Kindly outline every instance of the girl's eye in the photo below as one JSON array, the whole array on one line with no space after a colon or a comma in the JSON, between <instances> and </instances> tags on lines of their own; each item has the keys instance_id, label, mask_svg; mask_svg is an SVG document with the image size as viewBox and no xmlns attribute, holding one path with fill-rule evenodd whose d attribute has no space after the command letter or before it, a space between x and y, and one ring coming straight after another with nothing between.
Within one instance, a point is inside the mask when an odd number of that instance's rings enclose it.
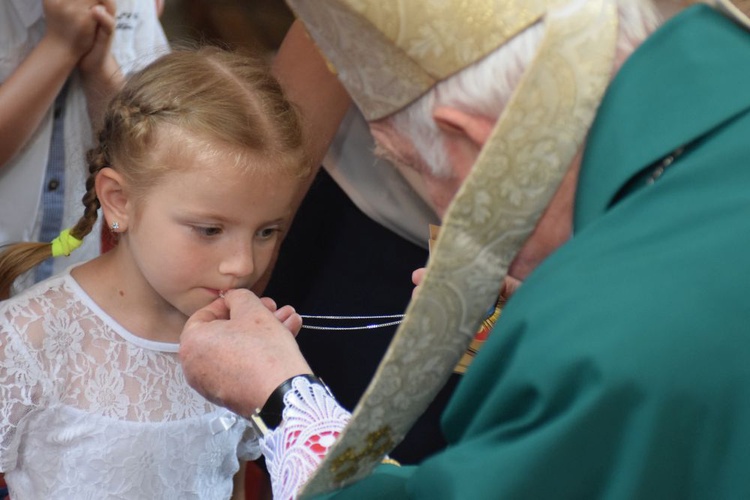
<instances>
[{"instance_id":1,"label":"girl's eye","mask_svg":"<svg viewBox=\"0 0 750 500\"><path fill-rule=\"evenodd\" d=\"M255 234L262 239L269 239L271 238L279 232L281 231L280 228L276 227L268 227L270 228L265 228L260 230Z\"/></svg>"},{"instance_id":2,"label":"girl's eye","mask_svg":"<svg viewBox=\"0 0 750 500\"><path fill-rule=\"evenodd\" d=\"M201 236L206 237L210 237L218 235L222 233L222 229L219 227L211 227L193 226L193 230L197 232Z\"/></svg>"}]
</instances>

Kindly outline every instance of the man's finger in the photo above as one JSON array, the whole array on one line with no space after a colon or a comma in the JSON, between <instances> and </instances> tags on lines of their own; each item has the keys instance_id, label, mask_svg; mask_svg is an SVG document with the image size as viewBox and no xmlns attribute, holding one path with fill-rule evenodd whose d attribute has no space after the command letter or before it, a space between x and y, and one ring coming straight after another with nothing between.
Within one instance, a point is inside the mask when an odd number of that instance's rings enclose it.
<instances>
[{"instance_id":1,"label":"man's finger","mask_svg":"<svg viewBox=\"0 0 750 500\"><path fill-rule=\"evenodd\" d=\"M229 318L233 317L233 310L237 314L245 314L259 306L265 308L262 302L254 293L247 289L234 289L227 291L224 295L224 301L229 311Z\"/></svg>"},{"instance_id":2,"label":"man's finger","mask_svg":"<svg viewBox=\"0 0 750 500\"><path fill-rule=\"evenodd\" d=\"M269 311L273 312L277 311L277 305L275 301L269 297L262 297L260 299L263 304Z\"/></svg>"},{"instance_id":3,"label":"man's finger","mask_svg":"<svg viewBox=\"0 0 750 500\"><path fill-rule=\"evenodd\" d=\"M229 310L223 299L219 298L203 308L195 312L186 322L184 329L187 329L202 324L218 320L229 319Z\"/></svg>"},{"instance_id":4,"label":"man's finger","mask_svg":"<svg viewBox=\"0 0 750 500\"><path fill-rule=\"evenodd\" d=\"M424 276L426 272L426 268L420 268L412 272L412 283L417 286L419 286L424 278Z\"/></svg>"},{"instance_id":5,"label":"man's finger","mask_svg":"<svg viewBox=\"0 0 750 500\"><path fill-rule=\"evenodd\" d=\"M509 275L507 275L504 280L503 286L500 294L501 298L505 301L509 300L510 298L521 285L523 282Z\"/></svg>"},{"instance_id":6,"label":"man's finger","mask_svg":"<svg viewBox=\"0 0 750 500\"><path fill-rule=\"evenodd\" d=\"M303 321L300 315L296 313L293 313L287 318L283 321L283 325L296 337L299 333L303 324Z\"/></svg>"},{"instance_id":7,"label":"man's finger","mask_svg":"<svg viewBox=\"0 0 750 500\"><path fill-rule=\"evenodd\" d=\"M295 309L291 305L286 305L279 309L274 312L275 317L283 322L292 315L296 313Z\"/></svg>"}]
</instances>

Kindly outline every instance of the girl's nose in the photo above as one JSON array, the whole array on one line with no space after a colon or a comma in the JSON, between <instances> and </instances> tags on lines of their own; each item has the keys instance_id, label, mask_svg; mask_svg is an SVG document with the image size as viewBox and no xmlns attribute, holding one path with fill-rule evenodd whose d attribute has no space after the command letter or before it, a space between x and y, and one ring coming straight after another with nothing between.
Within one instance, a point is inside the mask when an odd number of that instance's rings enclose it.
<instances>
[{"instance_id":1,"label":"girl's nose","mask_svg":"<svg viewBox=\"0 0 750 500\"><path fill-rule=\"evenodd\" d=\"M224 258L220 264L219 269L221 274L233 276L237 278L243 278L251 275L254 270L254 261L251 246L245 243L240 245L229 255Z\"/></svg>"}]
</instances>

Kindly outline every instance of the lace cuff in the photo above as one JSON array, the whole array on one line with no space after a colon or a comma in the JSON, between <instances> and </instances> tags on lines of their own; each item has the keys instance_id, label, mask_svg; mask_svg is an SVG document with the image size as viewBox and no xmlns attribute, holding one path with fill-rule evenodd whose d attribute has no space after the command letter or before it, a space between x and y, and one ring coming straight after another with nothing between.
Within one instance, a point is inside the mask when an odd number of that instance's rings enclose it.
<instances>
[{"instance_id":1,"label":"lace cuff","mask_svg":"<svg viewBox=\"0 0 750 500\"><path fill-rule=\"evenodd\" d=\"M283 421L275 430L261 438L261 450L266 459L266 463L270 476L274 499L286 500L296 498L297 492L304 484L328 451L350 418L350 413L341 407L332 395L322 386L299 376L292 381L292 388L284 396Z\"/></svg>"}]
</instances>

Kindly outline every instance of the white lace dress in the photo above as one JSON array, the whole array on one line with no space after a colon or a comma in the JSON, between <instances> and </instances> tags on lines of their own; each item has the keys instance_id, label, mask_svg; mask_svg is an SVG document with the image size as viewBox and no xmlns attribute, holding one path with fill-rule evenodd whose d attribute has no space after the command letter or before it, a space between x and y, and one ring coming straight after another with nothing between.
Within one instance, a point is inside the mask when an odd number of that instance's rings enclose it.
<instances>
[{"instance_id":1,"label":"white lace dress","mask_svg":"<svg viewBox=\"0 0 750 500\"><path fill-rule=\"evenodd\" d=\"M177 356L178 344L153 342L132 335L101 310L85 293L67 272L0 304L0 471L5 472L13 500L36 500L46 498L106 499L225 499L231 496L233 476L239 468L238 458L253 460L259 456L258 440L246 421L206 401L186 384Z\"/></svg>"}]
</instances>

